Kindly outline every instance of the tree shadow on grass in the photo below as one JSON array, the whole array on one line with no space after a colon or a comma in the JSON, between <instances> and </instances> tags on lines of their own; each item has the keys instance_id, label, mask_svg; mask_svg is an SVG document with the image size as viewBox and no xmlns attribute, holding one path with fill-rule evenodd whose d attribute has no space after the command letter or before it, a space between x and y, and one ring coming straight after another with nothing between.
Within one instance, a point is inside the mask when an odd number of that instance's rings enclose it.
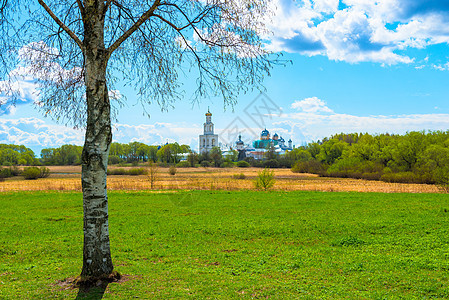
<instances>
[{"instance_id":1,"label":"tree shadow on grass","mask_svg":"<svg viewBox=\"0 0 449 300\"><path fill-rule=\"evenodd\" d=\"M102 282L97 286L80 286L79 289L76 299L77 300L82 300L80 299L87 300L97 300L102 299L107 287L109 283L110 282Z\"/></svg>"}]
</instances>

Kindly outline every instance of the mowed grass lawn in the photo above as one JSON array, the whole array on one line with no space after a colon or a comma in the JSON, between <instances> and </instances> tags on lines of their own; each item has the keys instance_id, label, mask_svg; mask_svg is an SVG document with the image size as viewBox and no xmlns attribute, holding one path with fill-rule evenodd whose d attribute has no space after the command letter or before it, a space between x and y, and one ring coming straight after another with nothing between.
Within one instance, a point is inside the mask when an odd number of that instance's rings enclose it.
<instances>
[{"instance_id":1,"label":"mowed grass lawn","mask_svg":"<svg viewBox=\"0 0 449 300\"><path fill-rule=\"evenodd\" d=\"M127 275L125 282L109 284L102 299L248 299L252 298L287 299L410 299L449 298L449 194L393 194L373 193L210 191L155 193L142 191L138 192L109 192L111 247L116 270ZM0 299L18 299L77 298L78 289L68 289L57 282L80 274L82 262L82 195L74 192L17 192L0 194ZM91 294L92 299L99 299L98 295Z\"/></svg>"}]
</instances>

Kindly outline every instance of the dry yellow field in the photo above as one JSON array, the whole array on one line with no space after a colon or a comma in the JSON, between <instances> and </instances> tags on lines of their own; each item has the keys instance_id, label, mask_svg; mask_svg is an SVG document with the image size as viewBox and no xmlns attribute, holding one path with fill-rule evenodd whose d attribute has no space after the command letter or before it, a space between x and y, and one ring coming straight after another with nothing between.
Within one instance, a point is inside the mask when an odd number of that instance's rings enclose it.
<instances>
[{"instance_id":1,"label":"dry yellow field","mask_svg":"<svg viewBox=\"0 0 449 300\"><path fill-rule=\"evenodd\" d=\"M158 167L158 178L155 184L155 190L229 190L254 189L254 180L261 169L255 168L178 168L175 176L170 175L167 168ZM274 169L276 182L273 188L275 190L285 190L324 191L328 192L337 191L380 192L395 193L399 192L412 193L436 193L441 192L437 186L421 184L407 184L389 183L356 179L318 177L318 175L293 173L288 169ZM81 166L51 166L50 169L51 173L50 177L36 180L25 180L21 177L10 179L0 183L0 191L24 191L49 190L72 191L81 191ZM138 176L108 176L108 190L150 190L150 182L147 175ZM242 173L246 175L246 179L235 179L233 175ZM117 168L113 166L111 169Z\"/></svg>"}]
</instances>

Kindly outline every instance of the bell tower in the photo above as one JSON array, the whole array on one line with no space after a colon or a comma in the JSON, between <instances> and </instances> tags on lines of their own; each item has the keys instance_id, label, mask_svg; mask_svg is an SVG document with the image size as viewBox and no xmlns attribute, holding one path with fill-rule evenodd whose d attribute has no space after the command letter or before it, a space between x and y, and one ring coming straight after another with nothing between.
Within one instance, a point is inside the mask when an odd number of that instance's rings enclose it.
<instances>
[{"instance_id":1,"label":"bell tower","mask_svg":"<svg viewBox=\"0 0 449 300\"><path fill-rule=\"evenodd\" d=\"M199 136L199 151L200 153L204 153L210 151L213 147L217 147L218 145L218 135L214 133L214 125L212 122L212 112L211 114L209 107L208 110L206 114L205 113L206 118L206 122L202 125L204 126L203 134Z\"/></svg>"}]
</instances>

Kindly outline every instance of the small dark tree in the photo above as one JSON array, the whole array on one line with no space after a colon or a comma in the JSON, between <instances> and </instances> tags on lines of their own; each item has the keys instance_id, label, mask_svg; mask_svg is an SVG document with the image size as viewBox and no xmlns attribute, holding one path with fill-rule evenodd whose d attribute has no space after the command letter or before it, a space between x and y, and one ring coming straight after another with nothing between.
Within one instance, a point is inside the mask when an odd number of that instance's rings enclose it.
<instances>
[{"instance_id":1,"label":"small dark tree","mask_svg":"<svg viewBox=\"0 0 449 300\"><path fill-rule=\"evenodd\" d=\"M269 71L271 63L260 37L264 32L263 18L267 13L267 0L197 0L185 1L173 0L131 1L109 0L2 0L0 4L0 78L3 82L0 91L11 99L12 103L20 96L12 83L20 79L21 72L12 71L20 60L26 74L34 77L40 90L38 106L46 114L62 122L70 123L86 129L82 158L82 185L84 206L84 239L82 280L90 281L112 274L113 268L109 244L108 215L108 201L106 187L106 174L109 152L112 139L111 121L114 105L117 101L117 93L112 91L115 79L124 79L134 84L143 103L156 102L164 109L171 107L174 100L181 98L178 70L187 68L190 72L189 77L196 76L197 88L193 99L210 95L221 95L227 105L235 103L237 93L254 87L259 88L263 78ZM29 18L24 20L23 9L29 12Z\"/></svg>"}]
</instances>

